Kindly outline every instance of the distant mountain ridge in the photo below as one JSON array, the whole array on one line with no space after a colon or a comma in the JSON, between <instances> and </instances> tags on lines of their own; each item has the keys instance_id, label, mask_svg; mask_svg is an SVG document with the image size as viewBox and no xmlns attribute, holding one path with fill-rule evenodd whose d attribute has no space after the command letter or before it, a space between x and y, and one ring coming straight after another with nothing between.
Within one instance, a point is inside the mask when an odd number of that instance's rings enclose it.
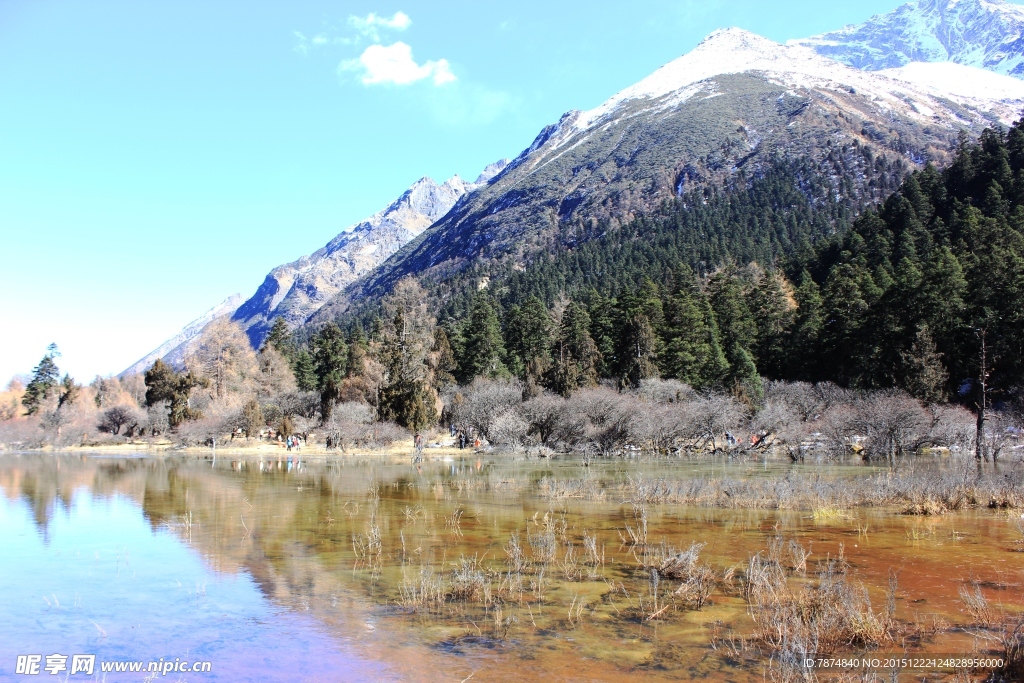
<instances>
[{"instance_id":1,"label":"distant mountain ridge","mask_svg":"<svg viewBox=\"0 0 1024 683\"><path fill-rule=\"evenodd\" d=\"M440 185L424 177L384 210L343 231L318 251L272 270L254 295L232 313L257 348L278 316L293 328L342 316L353 302L369 302L405 274L439 282L473 264L487 268L497 263L521 272L538 252L578 240L581 226L621 225L695 188L722 185L767 172L780 157L804 159L835 186L834 191L868 204L880 198L869 168L845 178L832 177L837 154L854 166L865 163L858 150L913 166L929 161L944 162L961 129L976 133L988 125L1007 124L1019 116L1024 103L1024 7L999 0L917 0L858 25L782 45L737 28L715 31L691 52L670 63L590 111L571 111L544 129L518 157L489 166L473 184L454 176Z\"/></svg>"},{"instance_id":2,"label":"distant mountain ridge","mask_svg":"<svg viewBox=\"0 0 1024 683\"><path fill-rule=\"evenodd\" d=\"M860 69L877 70L903 66L911 62L954 62L1024 79L1024 6L998 0L919 0L901 6L891 12L873 17L861 24L847 26L839 30L791 42L812 48L820 54Z\"/></svg>"},{"instance_id":3,"label":"distant mountain ridge","mask_svg":"<svg viewBox=\"0 0 1024 683\"><path fill-rule=\"evenodd\" d=\"M279 266L271 271L253 296L238 307L232 318L244 327L254 347L258 348L276 319L281 318L292 328L299 326L342 289L376 267L437 220L445 215L468 193L486 184L507 166L508 160L504 159L487 166L474 182L468 183L456 175L439 185L429 177L421 178L386 208L370 217L345 229L319 250L290 263Z\"/></svg>"},{"instance_id":4,"label":"distant mountain ridge","mask_svg":"<svg viewBox=\"0 0 1024 683\"><path fill-rule=\"evenodd\" d=\"M995 122L1010 123L1024 105L1024 82L989 72L983 89L970 76L982 72L955 64L938 64L924 74L910 68L880 73L863 71L840 64L802 45L782 45L738 28L713 32L693 50L587 112L571 111L549 126L494 181L465 198L453 210L375 270L343 292L311 319L315 325L343 314L351 302L378 296L406 274L441 282L473 264L502 263L513 269L526 268L537 253L578 240L578 233L604 222L614 226L654 211L662 203L695 188L732 182L741 173L754 178L781 157L810 159L825 171L830 155L849 155L853 164L866 163L851 152L850 145L870 148L871 156L902 160L911 167L929 161L944 162L963 128L976 133ZM843 180L853 185L835 187L835 191L870 201L880 200L865 171Z\"/></svg>"},{"instance_id":5,"label":"distant mountain ridge","mask_svg":"<svg viewBox=\"0 0 1024 683\"><path fill-rule=\"evenodd\" d=\"M177 334L166 341L151 352L121 372L119 376L142 373L149 369L157 359L162 359L174 367L179 369L184 366L184 358L188 351L191 342L198 338L207 324L221 317L232 315L243 301L242 294L236 293L188 324Z\"/></svg>"}]
</instances>

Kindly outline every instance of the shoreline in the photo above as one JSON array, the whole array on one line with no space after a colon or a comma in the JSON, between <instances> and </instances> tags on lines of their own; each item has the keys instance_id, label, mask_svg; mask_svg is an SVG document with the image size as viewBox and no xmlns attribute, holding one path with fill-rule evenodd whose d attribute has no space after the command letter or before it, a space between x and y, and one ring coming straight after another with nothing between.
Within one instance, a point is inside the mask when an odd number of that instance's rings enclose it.
<instances>
[{"instance_id":1,"label":"shoreline","mask_svg":"<svg viewBox=\"0 0 1024 683\"><path fill-rule=\"evenodd\" d=\"M90 455L113 455L142 454L151 456L172 455L196 455L265 456L270 454L289 457L326 456L346 457L363 456L413 457L417 454L411 438L384 448L363 447L356 450L329 449L319 444L299 447L289 451L283 442L255 442L241 446L231 445L213 447L205 446L178 446L171 441L154 442L131 442L116 444L93 444L58 447L46 446L42 448L14 449L0 448L0 454L60 454L64 453ZM437 456L447 457L480 455L484 452L473 449L460 449L453 444L443 444L437 447L426 446L420 455L424 460L433 459Z\"/></svg>"}]
</instances>

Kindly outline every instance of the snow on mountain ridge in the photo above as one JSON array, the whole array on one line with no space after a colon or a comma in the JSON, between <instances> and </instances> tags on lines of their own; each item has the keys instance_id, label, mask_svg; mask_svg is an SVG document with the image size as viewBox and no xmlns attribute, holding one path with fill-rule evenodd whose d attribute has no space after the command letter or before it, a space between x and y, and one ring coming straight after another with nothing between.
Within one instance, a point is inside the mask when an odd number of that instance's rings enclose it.
<instances>
[{"instance_id":1,"label":"snow on mountain ridge","mask_svg":"<svg viewBox=\"0 0 1024 683\"><path fill-rule=\"evenodd\" d=\"M993 109L993 102L1004 102L1014 107L1024 103L1024 90L1017 79L963 65L901 68L878 72L866 72L835 61L802 44L780 44L740 28L726 28L711 33L690 52L668 63L637 83L621 91L591 110L569 112L556 124L545 129L516 162L523 160L545 144L556 150L573 138L575 145L580 144L579 134L607 124L625 104L638 100L653 100L652 106L671 108L702 92L707 97L715 96L713 77L746 72L760 72L774 82L793 88L814 88L849 92L851 88L872 95L878 106L905 109L908 101L913 102L907 113L913 118L926 119L934 114L934 97L943 97L987 111ZM1017 114L1004 107L996 114L1008 123ZM554 160L548 156L543 163Z\"/></svg>"},{"instance_id":2,"label":"snow on mountain ridge","mask_svg":"<svg viewBox=\"0 0 1024 683\"><path fill-rule=\"evenodd\" d=\"M507 166L508 160L504 159L487 166L475 182L467 182L456 174L439 185L429 177L421 178L381 211L344 229L324 246L311 254L273 269L253 295L234 312L233 320L240 322L246 330L253 345L258 347L276 318L281 317L293 328L302 323L335 294L362 275L377 266L447 213L467 194L489 182Z\"/></svg>"},{"instance_id":3,"label":"snow on mountain ridge","mask_svg":"<svg viewBox=\"0 0 1024 683\"><path fill-rule=\"evenodd\" d=\"M1024 79L1024 7L1001 0L918 0L903 5L888 13L874 16L861 24L847 26L839 30L791 42L807 46L822 54L857 68L875 70L899 67L912 62L950 61Z\"/></svg>"}]
</instances>

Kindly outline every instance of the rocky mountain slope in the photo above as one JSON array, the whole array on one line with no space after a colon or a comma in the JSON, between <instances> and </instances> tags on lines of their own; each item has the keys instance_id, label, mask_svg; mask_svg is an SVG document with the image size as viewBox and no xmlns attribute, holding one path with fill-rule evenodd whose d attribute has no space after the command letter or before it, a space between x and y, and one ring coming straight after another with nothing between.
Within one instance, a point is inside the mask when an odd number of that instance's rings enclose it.
<instances>
[{"instance_id":1,"label":"rocky mountain slope","mask_svg":"<svg viewBox=\"0 0 1024 683\"><path fill-rule=\"evenodd\" d=\"M572 111L547 128L494 181L467 197L443 218L365 278L343 292L311 320L315 323L343 314L352 302L377 296L407 273L438 283L474 264L502 262L522 270L537 253L577 240L581 232L599 224L619 225L693 189L755 178L781 157L811 159L827 172L827 159L845 155L854 170L845 180L835 179L834 193L879 200L867 169L855 170L873 158L901 159L911 167L929 161L943 162L961 130L977 132L994 122L1012 122L1024 104L1024 82L992 73L977 81L979 70L952 64L931 65L943 73L904 68L882 73L863 71L839 64L800 44L784 46L737 28L714 32L693 50L588 112Z\"/></svg>"},{"instance_id":2,"label":"rocky mountain slope","mask_svg":"<svg viewBox=\"0 0 1024 683\"><path fill-rule=\"evenodd\" d=\"M293 328L301 324L343 288L375 268L437 220L446 214L468 193L484 185L504 169L509 160L505 159L488 166L473 183L467 183L456 175L439 185L427 177L421 178L385 209L362 221L345 229L322 248L293 262L279 266L271 271L254 295L237 308L232 319L242 324L255 348L259 347L276 318L282 318Z\"/></svg>"},{"instance_id":3,"label":"rocky mountain slope","mask_svg":"<svg viewBox=\"0 0 1024 683\"><path fill-rule=\"evenodd\" d=\"M986 69L1018 78L1024 78L1024 6L1000 0L916 0L885 14L875 16L863 23L795 42L809 47L823 55L857 68L875 70L904 66L911 62L952 62Z\"/></svg>"},{"instance_id":4,"label":"rocky mountain slope","mask_svg":"<svg viewBox=\"0 0 1024 683\"><path fill-rule=\"evenodd\" d=\"M198 338L207 324L221 317L232 315L238 308L243 301L242 295L236 293L188 324L177 334L166 341L158 347L123 371L119 376L142 373L149 369L157 359L162 359L175 367L183 367L183 360L189 348L190 342Z\"/></svg>"}]
</instances>

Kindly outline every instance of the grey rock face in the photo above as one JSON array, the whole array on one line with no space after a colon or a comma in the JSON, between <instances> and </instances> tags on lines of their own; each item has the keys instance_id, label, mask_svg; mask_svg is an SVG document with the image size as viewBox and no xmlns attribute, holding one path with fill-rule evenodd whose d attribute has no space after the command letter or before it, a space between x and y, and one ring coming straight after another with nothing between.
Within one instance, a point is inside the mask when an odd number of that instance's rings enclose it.
<instances>
[{"instance_id":1,"label":"grey rock face","mask_svg":"<svg viewBox=\"0 0 1024 683\"><path fill-rule=\"evenodd\" d=\"M904 5L886 14L874 16L863 24L847 26L840 30L793 42L808 46L823 55L857 68L875 70L902 66L915 61L932 62L949 61L982 68L1024 79L1024 7L1001 0L919 0Z\"/></svg>"},{"instance_id":2,"label":"grey rock face","mask_svg":"<svg viewBox=\"0 0 1024 683\"><path fill-rule=\"evenodd\" d=\"M290 328L300 325L343 288L376 267L452 209L466 194L484 185L502 171L508 163L507 159L488 165L474 182L468 183L456 175L439 185L427 176L416 182L397 199L380 212L342 231L322 248L293 262L279 266L271 271L253 296L236 310L232 318L243 325L254 347L259 347L277 317L283 318Z\"/></svg>"}]
</instances>

